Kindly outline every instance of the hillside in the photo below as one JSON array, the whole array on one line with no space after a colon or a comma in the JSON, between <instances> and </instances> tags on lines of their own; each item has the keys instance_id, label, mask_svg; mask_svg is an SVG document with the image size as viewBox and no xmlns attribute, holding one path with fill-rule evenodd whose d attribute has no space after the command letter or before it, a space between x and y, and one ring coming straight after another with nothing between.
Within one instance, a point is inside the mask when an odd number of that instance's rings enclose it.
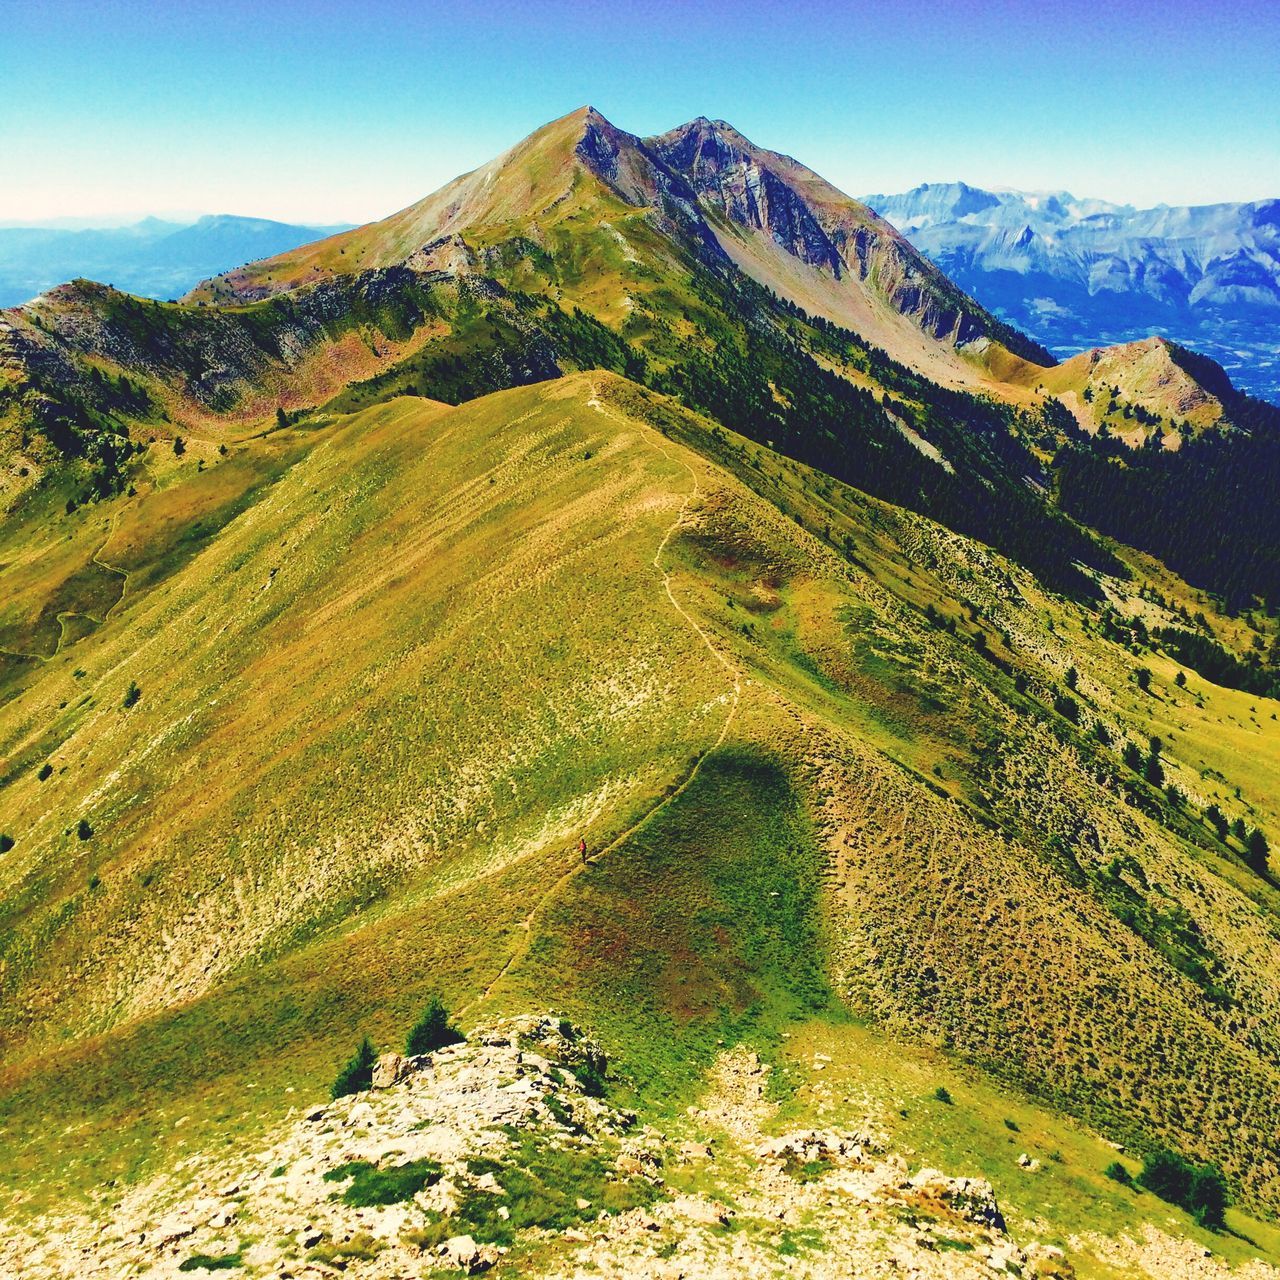
<instances>
[{"instance_id":1,"label":"hillside","mask_svg":"<svg viewBox=\"0 0 1280 1280\"><path fill-rule=\"evenodd\" d=\"M1119 441L1134 449L1150 443L1174 450L1207 428L1224 425L1238 396L1223 370L1211 361L1157 336L1121 346L1091 350L1072 357L1045 371L1029 366L1013 375L1060 399L1070 409L1083 431Z\"/></svg>"},{"instance_id":2,"label":"hillside","mask_svg":"<svg viewBox=\"0 0 1280 1280\"><path fill-rule=\"evenodd\" d=\"M1024 1187L1025 1241L1093 1232L1081 1274L1114 1275L1101 1260L1168 1207L1101 1180L1102 1138L1143 1148L1158 1141L1221 1164L1237 1197L1263 1211L1279 1203L1280 1172L1270 1145L1279 1083L1276 885L1203 816L1209 806L1276 833L1275 701L1215 685L1151 649L1135 657L1136 627L1180 623L1179 600L1214 609L1170 577L1098 578L1109 607L1070 603L988 548L837 482L613 374L583 373L450 406L403 397L193 457L131 461L133 490L59 517L49 541L91 547L115 593L40 657L9 658L0 722L6 851L0 860L4 1068L0 1070L0 1174L18 1218L95 1202L112 1179L136 1183L226 1143L257 1150L293 1102L324 1088L361 1033L394 1044L432 989L441 991L467 1030L496 1016L554 1007L595 1032L610 1057L614 1096L669 1126L699 1094L723 1048L745 1041L782 1069L795 1035L840 1065L857 1044L882 1046L884 1097L927 1095L918 1073L960 1071L956 1095L1019 1113L1068 1166ZM998 1121L948 1139L947 1174L1022 1178ZM1123 746L1155 737L1166 792L1125 765ZM9 527L6 561L18 564L30 526ZM918 1066L896 1037L946 1050ZM1237 633L1215 613L1205 624L1232 646ZM1235 1220L1265 1253L1267 1228ZM1101 1194L1112 1207L1102 1219L1080 1208Z\"/></svg>"},{"instance_id":3,"label":"hillside","mask_svg":"<svg viewBox=\"0 0 1280 1280\"><path fill-rule=\"evenodd\" d=\"M1089 347L1122 344L1158 333L1217 358L1240 387L1274 403L1280 401L1280 364L1276 358L1274 334L1280 307L1280 201L1141 209L1054 192L985 191L962 183L928 183L900 195L869 195L865 200L955 281L1008 322L1037 335L1061 358Z\"/></svg>"},{"instance_id":4,"label":"hillside","mask_svg":"<svg viewBox=\"0 0 1280 1280\"><path fill-rule=\"evenodd\" d=\"M127 1268L390 1276L458 1261L512 1275L656 1274L755 1276L784 1265L821 1277L831 1251L939 1276L1013 1267L1048 1278L1274 1273L1280 1205L1280 890L1270 846L1280 837L1279 412L1239 393L1215 362L1160 337L1053 360L965 295L885 222L798 163L706 118L643 140L582 109L393 217L214 277L176 304L77 279L0 318L0 1268L31 1256L47 1279ZM469 1039L329 1111L313 1106L364 1036L393 1049L436 994ZM1132 1182L1165 1159L1188 1185ZM866 1219L828 1212L846 1194Z\"/></svg>"},{"instance_id":5,"label":"hillside","mask_svg":"<svg viewBox=\"0 0 1280 1280\"><path fill-rule=\"evenodd\" d=\"M56 227L0 227L0 307L16 306L70 279L87 277L109 282L127 292L153 298L177 298L214 273L315 240L340 228L294 225L262 218L207 214L188 224L151 217L123 227L65 229Z\"/></svg>"}]
</instances>

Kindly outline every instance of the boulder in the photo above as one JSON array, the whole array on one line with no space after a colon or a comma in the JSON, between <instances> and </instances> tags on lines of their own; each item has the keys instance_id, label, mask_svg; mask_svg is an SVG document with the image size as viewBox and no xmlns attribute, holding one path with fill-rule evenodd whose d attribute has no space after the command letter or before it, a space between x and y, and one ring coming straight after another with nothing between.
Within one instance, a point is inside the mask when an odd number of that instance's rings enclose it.
<instances>
[{"instance_id":1,"label":"boulder","mask_svg":"<svg viewBox=\"0 0 1280 1280\"><path fill-rule=\"evenodd\" d=\"M725 1205L696 1196L678 1195L671 1203L671 1211L680 1218L692 1224L711 1227L729 1225L732 1219L732 1215Z\"/></svg>"},{"instance_id":2,"label":"boulder","mask_svg":"<svg viewBox=\"0 0 1280 1280\"><path fill-rule=\"evenodd\" d=\"M384 1089L393 1087L406 1075L406 1060L402 1055L392 1052L380 1056L373 1069L371 1085L372 1089Z\"/></svg>"},{"instance_id":3,"label":"boulder","mask_svg":"<svg viewBox=\"0 0 1280 1280\"><path fill-rule=\"evenodd\" d=\"M497 1250L491 1246L479 1246L471 1235L459 1235L449 1239L439 1246L437 1253L448 1265L470 1274L479 1273L493 1266L499 1255Z\"/></svg>"},{"instance_id":4,"label":"boulder","mask_svg":"<svg viewBox=\"0 0 1280 1280\"><path fill-rule=\"evenodd\" d=\"M350 1109L344 1123L346 1127L372 1127L376 1121L376 1113L369 1103L362 1100L354 1104Z\"/></svg>"},{"instance_id":5,"label":"boulder","mask_svg":"<svg viewBox=\"0 0 1280 1280\"><path fill-rule=\"evenodd\" d=\"M709 1144L693 1141L685 1141L680 1144L678 1151L679 1158L682 1162L687 1163L712 1159L712 1150Z\"/></svg>"},{"instance_id":6,"label":"boulder","mask_svg":"<svg viewBox=\"0 0 1280 1280\"><path fill-rule=\"evenodd\" d=\"M196 1231L196 1224L184 1215L176 1214L159 1222L150 1236L151 1243L156 1246L162 1248L191 1236Z\"/></svg>"},{"instance_id":7,"label":"boulder","mask_svg":"<svg viewBox=\"0 0 1280 1280\"><path fill-rule=\"evenodd\" d=\"M991 1184L984 1179L951 1178L934 1169L926 1168L908 1180L908 1186L922 1200L939 1202L957 1216L1002 1233L1006 1230L1006 1224L998 1207Z\"/></svg>"},{"instance_id":8,"label":"boulder","mask_svg":"<svg viewBox=\"0 0 1280 1280\"><path fill-rule=\"evenodd\" d=\"M1061 1249L1051 1245L1032 1243L1025 1247L1026 1265L1023 1274L1038 1280L1075 1280L1076 1273L1073 1266Z\"/></svg>"}]
</instances>

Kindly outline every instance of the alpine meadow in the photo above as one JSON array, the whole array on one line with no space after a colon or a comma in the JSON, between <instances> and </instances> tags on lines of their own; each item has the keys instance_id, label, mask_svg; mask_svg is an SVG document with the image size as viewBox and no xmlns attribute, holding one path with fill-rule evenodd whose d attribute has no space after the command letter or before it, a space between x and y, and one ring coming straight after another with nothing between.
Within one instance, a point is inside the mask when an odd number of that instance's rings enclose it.
<instances>
[{"instance_id":1,"label":"alpine meadow","mask_svg":"<svg viewBox=\"0 0 1280 1280\"><path fill-rule=\"evenodd\" d=\"M1062 326L1029 331L1066 256L1081 317L1121 206L1073 204L1071 236L1035 197L940 183L879 201L906 233L799 161L708 117L642 137L582 106L388 218L206 219L12 240L13 279L42 281L49 262L125 262L139 293L80 276L0 313L0 1276L63 1280L215 1273L274 1280L562 1277L1254 1280L1280 1275L1280 665L1280 407L1250 395L1181 331L1143 332L1159 289L1112 283L1104 304L1126 341L1061 353ZM1213 334L1248 314L1250 359L1280 347L1273 294L1231 291L1274 260L1274 201L1247 204L1256 234L1214 251ZM1180 236L1196 209L1127 211L1146 256L1197 274ZM1033 211L1044 248L1022 279L1002 256Z\"/></svg>"}]
</instances>

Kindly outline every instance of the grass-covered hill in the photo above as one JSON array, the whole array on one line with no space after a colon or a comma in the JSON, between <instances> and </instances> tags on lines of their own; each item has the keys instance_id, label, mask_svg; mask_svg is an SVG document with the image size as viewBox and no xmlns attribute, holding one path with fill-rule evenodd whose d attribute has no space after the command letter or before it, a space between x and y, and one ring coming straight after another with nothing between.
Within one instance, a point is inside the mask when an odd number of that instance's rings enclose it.
<instances>
[{"instance_id":1,"label":"grass-covered hill","mask_svg":"<svg viewBox=\"0 0 1280 1280\"><path fill-rule=\"evenodd\" d=\"M1092 1232L1081 1206L1105 1200L1104 1234L1169 1217L1094 1166L1102 1142L1218 1166L1236 1200L1263 1216L1280 1211L1280 937L1270 843L1280 836L1275 473L1280 421L1195 355L1156 341L1048 366L1030 342L998 325L869 212L793 161L706 120L642 141L586 109L542 129L504 156L398 215L210 281L183 303L154 303L78 280L0 318L0 1183L29 1227L35 1214L180 1171L215 1147L265 1141L299 1091L323 1089L363 1034L392 1046L433 991L469 1026L552 1006L598 1033L613 1062L615 1096L658 1124L683 1116L737 1044L785 1069L793 1038L854 1073L851 1046L878 1046L877 1097L918 1093L924 1069L964 1081L985 1120L952 1126L948 1154L1000 1183L1011 1131L986 1124L1006 1104L1081 1166L1009 1192L1027 1219ZM1271 1249L1266 1227L1236 1219L1232 1258Z\"/></svg>"},{"instance_id":2,"label":"grass-covered hill","mask_svg":"<svg viewBox=\"0 0 1280 1280\"><path fill-rule=\"evenodd\" d=\"M1154 647L1161 627L1195 628L1236 653L1263 623L1226 617L1157 565L1124 552L1131 576L1098 575L1096 599L1070 602L991 549L813 470L615 374L583 373L450 406L410 397L311 418L226 451L151 449L131 460L124 493L8 529L5 557L31 601L84 548L96 573L64 583L56 633L8 654L0 719L0 1010L0 1179L20 1217L162 1171L218 1144L251 1142L303 1092L324 1088L362 1033L392 1045L436 989L463 1022L550 1005L596 1029L612 1058L613 1088L652 1118L682 1114L725 1044L781 1055L786 1035L882 1045L889 1079L918 1090L916 1059L885 1036L932 1048L981 1094L1065 1125L1065 1114L1138 1151L1158 1143L1223 1167L1235 1197L1265 1213L1280 1204L1277 887L1248 834L1279 831L1275 701L1211 683ZM1101 1171L1081 1165L1045 1206L1065 1231L1094 1230L1079 1206ZM1008 1160L1006 1132L966 1131L956 1157L978 1168Z\"/></svg>"}]
</instances>

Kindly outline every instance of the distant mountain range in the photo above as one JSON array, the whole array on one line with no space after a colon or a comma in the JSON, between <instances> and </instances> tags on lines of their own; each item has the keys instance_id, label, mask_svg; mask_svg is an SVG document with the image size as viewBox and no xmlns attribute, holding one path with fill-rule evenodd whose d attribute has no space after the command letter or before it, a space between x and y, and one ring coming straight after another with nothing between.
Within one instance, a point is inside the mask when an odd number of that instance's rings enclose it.
<instances>
[{"instance_id":1,"label":"distant mountain range","mask_svg":"<svg viewBox=\"0 0 1280 1280\"><path fill-rule=\"evenodd\" d=\"M1066 192L989 191L958 183L923 184L901 195L868 195L867 202L962 287L1004 319L1036 336L1058 355L1070 355L1088 347L1128 342L1156 332L1214 356L1246 391L1280 402L1280 200L1142 209L1075 197Z\"/></svg>"},{"instance_id":2,"label":"distant mountain range","mask_svg":"<svg viewBox=\"0 0 1280 1280\"><path fill-rule=\"evenodd\" d=\"M344 228L294 225L264 219L226 215L207 215L190 224L150 217L122 227L79 229L60 227L0 227L0 308L20 304L71 278L85 277L108 282L125 291L153 298L175 298L209 275L267 255L279 253Z\"/></svg>"}]
</instances>

